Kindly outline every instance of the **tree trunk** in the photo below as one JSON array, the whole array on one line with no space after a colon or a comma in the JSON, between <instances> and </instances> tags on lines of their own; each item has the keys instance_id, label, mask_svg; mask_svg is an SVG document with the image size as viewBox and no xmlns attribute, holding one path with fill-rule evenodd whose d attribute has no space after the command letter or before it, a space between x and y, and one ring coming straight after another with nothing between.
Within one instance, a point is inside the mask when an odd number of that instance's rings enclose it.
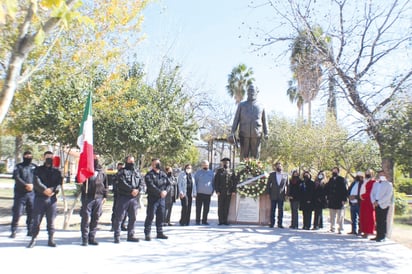
<instances>
[{"instance_id":1,"label":"tree trunk","mask_svg":"<svg viewBox=\"0 0 412 274\"><path fill-rule=\"evenodd\" d=\"M19 163L21 160L21 151L23 143L23 140L22 136L16 136L15 139L15 151L14 156L15 160L15 164Z\"/></svg>"},{"instance_id":2,"label":"tree trunk","mask_svg":"<svg viewBox=\"0 0 412 274\"><path fill-rule=\"evenodd\" d=\"M328 79L328 98L327 107L328 113L332 115L335 119L337 118L337 114L336 97L335 83L334 74L332 70L329 70Z\"/></svg>"},{"instance_id":3,"label":"tree trunk","mask_svg":"<svg viewBox=\"0 0 412 274\"><path fill-rule=\"evenodd\" d=\"M311 125L311 102L309 99L308 104L308 124Z\"/></svg>"},{"instance_id":4,"label":"tree trunk","mask_svg":"<svg viewBox=\"0 0 412 274\"><path fill-rule=\"evenodd\" d=\"M382 157L382 168L384 171L388 180L394 184L394 161L392 158Z\"/></svg>"}]
</instances>

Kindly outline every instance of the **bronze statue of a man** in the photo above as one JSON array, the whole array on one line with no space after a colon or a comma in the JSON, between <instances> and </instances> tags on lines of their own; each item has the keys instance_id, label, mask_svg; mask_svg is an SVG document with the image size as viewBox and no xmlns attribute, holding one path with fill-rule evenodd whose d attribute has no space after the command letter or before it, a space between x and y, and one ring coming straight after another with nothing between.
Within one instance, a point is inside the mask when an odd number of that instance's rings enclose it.
<instances>
[{"instance_id":1,"label":"bronze statue of a man","mask_svg":"<svg viewBox=\"0 0 412 274\"><path fill-rule=\"evenodd\" d=\"M263 136L266 140L268 135L268 130L266 116L264 108L257 100L257 93L253 85L249 85L247 92L247 100L239 104L234 119L231 132L233 136L234 136L239 126L240 154L240 160L247 158L252 158L259 159L260 155L260 149L261 139Z\"/></svg>"}]
</instances>

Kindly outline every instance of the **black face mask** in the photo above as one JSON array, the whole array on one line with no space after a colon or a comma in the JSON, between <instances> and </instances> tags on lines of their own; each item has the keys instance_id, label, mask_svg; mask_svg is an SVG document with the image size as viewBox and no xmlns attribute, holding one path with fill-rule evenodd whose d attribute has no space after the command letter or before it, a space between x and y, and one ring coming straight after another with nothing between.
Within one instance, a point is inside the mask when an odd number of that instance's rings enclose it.
<instances>
[{"instance_id":1,"label":"black face mask","mask_svg":"<svg viewBox=\"0 0 412 274\"><path fill-rule=\"evenodd\" d=\"M333 177L339 176L338 175L338 173L336 172L334 172L332 173Z\"/></svg>"},{"instance_id":2,"label":"black face mask","mask_svg":"<svg viewBox=\"0 0 412 274\"><path fill-rule=\"evenodd\" d=\"M135 164L133 163L126 163L125 165L125 169L130 170L134 170L135 166Z\"/></svg>"},{"instance_id":3,"label":"black face mask","mask_svg":"<svg viewBox=\"0 0 412 274\"><path fill-rule=\"evenodd\" d=\"M31 164L32 160L32 158L23 158L23 164L25 165L27 165Z\"/></svg>"},{"instance_id":4,"label":"black face mask","mask_svg":"<svg viewBox=\"0 0 412 274\"><path fill-rule=\"evenodd\" d=\"M225 164L222 166L226 169L229 167L227 166L229 165Z\"/></svg>"},{"instance_id":5,"label":"black face mask","mask_svg":"<svg viewBox=\"0 0 412 274\"><path fill-rule=\"evenodd\" d=\"M161 169L161 167L160 163L156 163L155 168L159 170Z\"/></svg>"},{"instance_id":6,"label":"black face mask","mask_svg":"<svg viewBox=\"0 0 412 274\"><path fill-rule=\"evenodd\" d=\"M365 176L368 180L369 178L370 180L371 176L370 174L366 174Z\"/></svg>"},{"instance_id":7,"label":"black face mask","mask_svg":"<svg viewBox=\"0 0 412 274\"><path fill-rule=\"evenodd\" d=\"M282 169L278 167L278 168L275 169L279 172L283 171L282 170Z\"/></svg>"},{"instance_id":8,"label":"black face mask","mask_svg":"<svg viewBox=\"0 0 412 274\"><path fill-rule=\"evenodd\" d=\"M172 172L169 172L168 171L167 176L171 177L172 176Z\"/></svg>"},{"instance_id":9,"label":"black face mask","mask_svg":"<svg viewBox=\"0 0 412 274\"><path fill-rule=\"evenodd\" d=\"M204 167L203 170L208 170L208 168L206 167Z\"/></svg>"},{"instance_id":10,"label":"black face mask","mask_svg":"<svg viewBox=\"0 0 412 274\"><path fill-rule=\"evenodd\" d=\"M52 166L53 162L53 159L51 158L46 158L45 161L45 165Z\"/></svg>"}]
</instances>

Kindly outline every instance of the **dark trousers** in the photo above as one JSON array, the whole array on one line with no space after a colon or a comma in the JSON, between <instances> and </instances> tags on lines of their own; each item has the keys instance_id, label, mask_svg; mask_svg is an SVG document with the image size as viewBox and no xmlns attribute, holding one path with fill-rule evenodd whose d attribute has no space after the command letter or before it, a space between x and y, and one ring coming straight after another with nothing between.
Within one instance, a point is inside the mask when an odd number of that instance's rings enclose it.
<instances>
[{"instance_id":1,"label":"dark trousers","mask_svg":"<svg viewBox=\"0 0 412 274\"><path fill-rule=\"evenodd\" d=\"M310 209L304 209L302 210L303 218L303 229L308 229L306 230L310 229L311 224L312 210Z\"/></svg>"},{"instance_id":2,"label":"dark trousers","mask_svg":"<svg viewBox=\"0 0 412 274\"><path fill-rule=\"evenodd\" d=\"M206 223L210 207L211 195L207 194L197 193L196 200L196 223L200 223L200 219L202 208L203 206L202 223Z\"/></svg>"},{"instance_id":3,"label":"dark trousers","mask_svg":"<svg viewBox=\"0 0 412 274\"><path fill-rule=\"evenodd\" d=\"M163 222L167 224L170 224L171 215L173 206L173 202L171 201L170 201L165 204L165 209L164 220Z\"/></svg>"},{"instance_id":4,"label":"dark trousers","mask_svg":"<svg viewBox=\"0 0 412 274\"><path fill-rule=\"evenodd\" d=\"M218 195L218 212L219 224L228 224L228 218L230 205L231 199L231 194L226 194L220 193L222 194Z\"/></svg>"},{"instance_id":5,"label":"dark trousers","mask_svg":"<svg viewBox=\"0 0 412 274\"><path fill-rule=\"evenodd\" d=\"M148 197L147 212L145 221L144 226L144 231L145 235L150 235L152 223L155 215L156 215L156 230L158 234L164 233L163 232L163 228L162 226L164 218L165 210L165 200L164 198L156 197L157 198Z\"/></svg>"},{"instance_id":6,"label":"dark trousers","mask_svg":"<svg viewBox=\"0 0 412 274\"><path fill-rule=\"evenodd\" d=\"M389 208L383 209L379 206L377 206L376 208L375 206L376 220L376 233L377 231L376 240L385 239L387 231L387 216Z\"/></svg>"},{"instance_id":7,"label":"dark trousers","mask_svg":"<svg viewBox=\"0 0 412 274\"><path fill-rule=\"evenodd\" d=\"M298 228L299 224L298 220L299 218L298 209L299 211L299 205L300 203L301 202L292 200L291 202L290 200L291 212L291 227L294 228Z\"/></svg>"},{"instance_id":8,"label":"dark trousers","mask_svg":"<svg viewBox=\"0 0 412 274\"><path fill-rule=\"evenodd\" d=\"M181 210L181 214L180 225L189 225L190 223L190 219L192 203L192 196L193 195L189 194L179 200L181 200L181 205L182 209Z\"/></svg>"},{"instance_id":9,"label":"dark trousers","mask_svg":"<svg viewBox=\"0 0 412 274\"><path fill-rule=\"evenodd\" d=\"M240 136L240 146L241 152L240 150L241 161L245 158L252 158L259 159L260 155L260 146L261 138L259 137L251 137L253 138Z\"/></svg>"},{"instance_id":10,"label":"dark trousers","mask_svg":"<svg viewBox=\"0 0 412 274\"><path fill-rule=\"evenodd\" d=\"M23 214L23 211L27 212L26 213L26 223L27 231L31 230L32 217L32 213L34 200L34 192L23 193L15 192L14 195L12 211L12 215L11 230L12 232L16 232L20 218Z\"/></svg>"},{"instance_id":11,"label":"dark trousers","mask_svg":"<svg viewBox=\"0 0 412 274\"><path fill-rule=\"evenodd\" d=\"M113 197L112 214L111 218L112 226L112 230L114 230L115 217L115 213L117 201L117 195L114 195ZM123 219L121 223L121 227L125 227L126 220L127 218L127 214L125 214Z\"/></svg>"},{"instance_id":12,"label":"dark trousers","mask_svg":"<svg viewBox=\"0 0 412 274\"><path fill-rule=\"evenodd\" d=\"M275 223L275 218L276 208L278 208L278 215L277 222L278 226L282 226L283 220L284 205L284 201L282 200L271 200L271 220L270 226L273 227Z\"/></svg>"},{"instance_id":13,"label":"dark trousers","mask_svg":"<svg viewBox=\"0 0 412 274\"><path fill-rule=\"evenodd\" d=\"M81 218L81 235L83 241L88 240L94 240L96 233L97 229L98 221L102 213L103 199L104 198L90 199L84 198L86 199L82 199Z\"/></svg>"},{"instance_id":14,"label":"dark trousers","mask_svg":"<svg viewBox=\"0 0 412 274\"><path fill-rule=\"evenodd\" d=\"M320 207L314 209L314 219L313 226L315 229L318 228L323 228L323 209Z\"/></svg>"},{"instance_id":15,"label":"dark trousers","mask_svg":"<svg viewBox=\"0 0 412 274\"><path fill-rule=\"evenodd\" d=\"M115 238L120 236L121 224L127 212L128 219L128 223L127 227L128 233L128 238L133 237L135 232L134 230L136 218L138 207L138 198L136 197L127 196L119 195L117 198L116 208L115 211L114 234Z\"/></svg>"},{"instance_id":16,"label":"dark trousers","mask_svg":"<svg viewBox=\"0 0 412 274\"><path fill-rule=\"evenodd\" d=\"M355 203L357 204L351 204L350 207L351 221L351 225L352 229L351 232L356 233L360 233L359 220L359 204Z\"/></svg>"},{"instance_id":17,"label":"dark trousers","mask_svg":"<svg viewBox=\"0 0 412 274\"><path fill-rule=\"evenodd\" d=\"M41 222L45 214L46 215L47 229L49 236L53 236L55 230L54 223L57 213L57 200L56 196L49 197L39 196L35 196L34 200L33 211L32 235L32 237L37 237L38 233L39 234Z\"/></svg>"}]
</instances>

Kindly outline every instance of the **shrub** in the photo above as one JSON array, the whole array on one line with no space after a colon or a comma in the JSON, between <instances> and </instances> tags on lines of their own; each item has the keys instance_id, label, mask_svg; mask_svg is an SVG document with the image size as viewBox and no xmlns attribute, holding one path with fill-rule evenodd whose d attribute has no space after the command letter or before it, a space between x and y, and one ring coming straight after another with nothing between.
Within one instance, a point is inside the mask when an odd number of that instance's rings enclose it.
<instances>
[{"instance_id":1,"label":"shrub","mask_svg":"<svg viewBox=\"0 0 412 274\"><path fill-rule=\"evenodd\" d=\"M405 193L400 193L395 191L395 196L394 194L395 200L395 214L398 215L403 215L408 213L409 206L408 204L408 200Z\"/></svg>"},{"instance_id":2,"label":"shrub","mask_svg":"<svg viewBox=\"0 0 412 274\"><path fill-rule=\"evenodd\" d=\"M6 164L4 162L0 162L0 173L6 173L7 169L6 171Z\"/></svg>"},{"instance_id":3,"label":"shrub","mask_svg":"<svg viewBox=\"0 0 412 274\"><path fill-rule=\"evenodd\" d=\"M399 192L408 194L412 194L412 178L398 178L396 181L395 185L395 189Z\"/></svg>"}]
</instances>

